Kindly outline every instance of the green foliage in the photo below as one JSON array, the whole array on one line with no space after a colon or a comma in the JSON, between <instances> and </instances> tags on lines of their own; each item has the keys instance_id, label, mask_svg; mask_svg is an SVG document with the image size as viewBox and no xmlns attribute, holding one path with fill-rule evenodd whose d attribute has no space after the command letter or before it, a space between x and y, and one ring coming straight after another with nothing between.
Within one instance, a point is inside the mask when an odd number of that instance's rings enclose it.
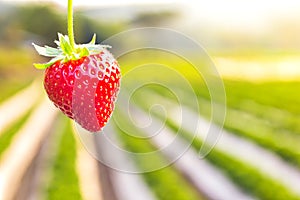
<instances>
[{"instance_id":1,"label":"green foliage","mask_svg":"<svg viewBox=\"0 0 300 200\"><path fill-rule=\"evenodd\" d=\"M236 98L236 104L232 105L229 102L226 112L226 116L224 128L238 135L254 141L256 143L276 153L287 161L300 167L300 148L299 144L300 140L299 130L299 120L297 116L288 112L284 109L275 108L270 106L263 105L255 103L255 97L252 98L250 104L248 98L235 97L227 95L227 98ZM198 98L201 115L209 118L211 111L211 104L204 96L199 96ZM192 109L196 109L196 105L191 104L188 97L185 102L181 102ZM241 92L247 93L248 89L241 89ZM264 96L268 96L267 92ZM186 96L189 97L188 93Z\"/></svg>"},{"instance_id":2,"label":"green foliage","mask_svg":"<svg viewBox=\"0 0 300 200\"><path fill-rule=\"evenodd\" d=\"M0 50L0 70L8 68L17 68L22 71L21 67L25 68L24 66L32 64L33 58L29 52L28 53L28 49L20 48L5 48L1 47ZM17 60L19 62L16 62L16 58Z\"/></svg>"},{"instance_id":3,"label":"green foliage","mask_svg":"<svg viewBox=\"0 0 300 200\"><path fill-rule=\"evenodd\" d=\"M226 80L225 85L228 103L225 127L234 133L252 140L258 144L274 152L283 158L288 162L293 163L299 166L299 151L300 153L299 144L300 140L299 133L299 103L300 99L299 96L300 82L294 82L253 83L241 81L232 81ZM262 199L298 199L294 195L279 183L262 174L252 167L221 152L215 150L206 158L211 162L217 166L227 174L233 181L247 192L252 194ZM195 90L198 97L201 114L209 117L211 113L211 105L209 93L207 93L204 85L198 84L192 81ZM191 102L191 94L186 92L186 98L180 102L194 109L198 106ZM163 90L164 89L151 89L169 100L176 100ZM134 101L143 107L149 98L145 94L143 99ZM196 149L200 148L202 143L199 139L195 139L193 145ZM168 125L177 131L176 125L168 122ZM184 137L189 137L187 132ZM173 81L172 84L177 85Z\"/></svg>"},{"instance_id":4,"label":"green foliage","mask_svg":"<svg viewBox=\"0 0 300 200\"><path fill-rule=\"evenodd\" d=\"M16 20L16 23L18 23L21 29L30 33L44 37L45 42L48 44L53 44L53 42L56 38L58 32L64 32L66 29L65 21L65 17L60 14L52 7L45 5L39 5L33 6L32 5L28 6L21 7L16 10L13 20Z\"/></svg>"},{"instance_id":5,"label":"green foliage","mask_svg":"<svg viewBox=\"0 0 300 200\"><path fill-rule=\"evenodd\" d=\"M74 18L74 29L76 41L76 43L81 44L88 43L94 34L98 35L97 36L96 44L100 44L101 42L114 34L115 34L125 29L126 24L123 22L116 22L106 21L102 19L98 19L96 20L86 17L84 13L80 11L79 11L75 13Z\"/></svg>"},{"instance_id":6,"label":"green foliage","mask_svg":"<svg viewBox=\"0 0 300 200\"><path fill-rule=\"evenodd\" d=\"M108 46L97 44L95 44L96 38L96 37L95 33L91 41L87 44L82 44L78 45L72 44L75 46L72 46L70 39L67 35L63 35L59 32L58 35L59 40L54 41L59 46L56 48L50 47L46 45L43 47L37 45L33 43L33 45L36 51L42 56L48 57L52 57L52 59L46 63L40 64L36 64L35 62L34 66L38 69L44 69L49 67L58 61L65 62L67 62L71 60L77 60L83 57L87 56L91 54L97 54L104 50L104 48L107 48Z\"/></svg>"},{"instance_id":7,"label":"green foliage","mask_svg":"<svg viewBox=\"0 0 300 200\"><path fill-rule=\"evenodd\" d=\"M262 199L282 200L283 199L295 200L300 198L293 194L279 183L267 177L263 174L259 172L254 168L242 162L232 158L229 156L219 152L213 150L207 158L211 162L225 172L228 177L229 177L237 184L247 192Z\"/></svg>"},{"instance_id":8,"label":"green foliage","mask_svg":"<svg viewBox=\"0 0 300 200\"><path fill-rule=\"evenodd\" d=\"M230 110L227 112L227 116L225 124L225 128L235 133L248 138L256 142L256 143L273 151L289 162L296 164L300 168L300 156L299 158L300 148L299 144L300 140L300 135L289 131L290 130L279 129L271 123L262 119L257 118L252 115L248 115L245 113L234 110Z\"/></svg>"},{"instance_id":9,"label":"green foliage","mask_svg":"<svg viewBox=\"0 0 300 200\"><path fill-rule=\"evenodd\" d=\"M228 106L225 127L235 133L253 140L257 143L273 151L284 158L289 162L299 164L299 134L291 132L289 132L289 124L290 120L280 123L274 123L274 120L279 122L280 116L269 117L277 112L281 113L282 111L287 116L297 119L296 116L287 114L280 109L263 110L259 105L261 104L250 104L257 108L247 107L247 104L240 102L244 99L239 96L231 96L228 98L235 98L237 104ZM247 192L262 199L296 199L298 198L278 182L266 176L250 166L221 152L215 150L206 158L211 162L222 170L238 185ZM207 96L198 94L199 96L199 103L201 114L209 115L210 111L210 103ZM144 92L143 98L140 97L134 101L146 110L150 104L148 102L151 97L148 92ZM161 89L155 88L151 89L169 100L175 100L170 95ZM197 108L189 100L189 95L191 94L186 93L186 98L183 103L192 108ZM192 134L183 131L179 134L189 141L193 139ZM198 149L202 146L202 141L196 138L193 142L193 146ZM168 126L176 132L178 131L178 126L169 120L167 122ZM246 88L239 84L241 88L240 92L248 94ZM281 129L278 129L279 124L284 125ZM255 97L253 94L251 101L255 101ZM233 109L232 106L239 107L239 109ZM268 96L267 91L263 95ZM273 111L266 115L267 111Z\"/></svg>"},{"instance_id":10,"label":"green foliage","mask_svg":"<svg viewBox=\"0 0 300 200\"><path fill-rule=\"evenodd\" d=\"M27 49L20 49L0 48L0 102L1 102L18 91L25 87L29 85L33 78L37 75L36 71L32 70L33 69L32 65L33 59Z\"/></svg>"},{"instance_id":11,"label":"green foliage","mask_svg":"<svg viewBox=\"0 0 300 200\"><path fill-rule=\"evenodd\" d=\"M226 91L228 99L228 105L237 108L243 108L242 103L246 100L252 100L258 103L263 105L272 106L276 108L285 110L298 115L300 112L299 104L300 102L300 95L298 92L300 88L300 82L294 82L296 81L288 82L273 82L257 83L253 83L244 81L238 82L240 81L233 81L225 80L226 87Z\"/></svg>"},{"instance_id":12,"label":"green foliage","mask_svg":"<svg viewBox=\"0 0 300 200\"><path fill-rule=\"evenodd\" d=\"M76 171L76 142L74 138L73 133L71 129L71 122L66 118L60 119L65 121L63 125L57 128L57 131L62 131L62 138L60 142L58 153L56 156L53 168L53 176L48 186L47 194L48 198L46 199L51 199L55 200L60 199L72 199L77 200L82 199L80 192L79 185L78 177Z\"/></svg>"},{"instance_id":13,"label":"green foliage","mask_svg":"<svg viewBox=\"0 0 300 200\"><path fill-rule=\"evenodd\" d=\"M0 77L0 103L4 101L5 100L30 84L29 80L21 81L17 80L13 80L1 79Z\"/></svg>"},{"instance_id":14,"label":"green foliage","mask_svg":"<svg viewBox=\"0 0 300 200\"><path fill-rule=\"evenodd\" d=\"M299 146L300 138L300 122L299 117L300 111L299 109L300 97L298 92L300 88L300 82L271 82L254 84L249 82L226 81L228 105L225 127L235 133L251 139L263 146L270 149L288 161L293 163L300 167L300 150Z\"/></svg>"},{"instance_id":15,"label":"green foliage","mask_svg":"<svg viewBox=\"0 0 300 200\"><path fill-rule=\"evenodd\" d=\"M67 16L65 12L53 4L43 3L45 4L28 5L16 7L12 9L8 14L2 15L0 14L0 43L12 46L19 46L28 40L31 42L34 41L40 45L47 44L53 46L58 32L63 33L67 33ZM79 43L88 43L95 32L98 36L97 43L99 43L108 37L124 29L125 23L123 22L117 23L115 22L95 20L87 17L80 10L75 12L74 21L74 26L76 42Z\"/></svg>"},{"instance_id":16,"label":"green foliage","mask_svg":"<svg viewBox=\"0 0 300 200\"><path fill-rule=\"evenodd\" d=\"M300 98L298 91L300 88L300 83L296 82L284 82L256 83L232 81L226 80L225 85L227 92L227 103L226 118L224 127L234 133L251 140L264 147L276 153L287 161L300 167L300 135L299 105ZM211 116L211 104L209 94L204 91L208 90L202 84L196 84L197 88L198 104L191 102L191 93L185 92L186 98L180 102L195 110L199 106L202 115L208 118ZM170 100L174 100L163 90L156 89L152 90Z\"/></svg>"}]
</instances>

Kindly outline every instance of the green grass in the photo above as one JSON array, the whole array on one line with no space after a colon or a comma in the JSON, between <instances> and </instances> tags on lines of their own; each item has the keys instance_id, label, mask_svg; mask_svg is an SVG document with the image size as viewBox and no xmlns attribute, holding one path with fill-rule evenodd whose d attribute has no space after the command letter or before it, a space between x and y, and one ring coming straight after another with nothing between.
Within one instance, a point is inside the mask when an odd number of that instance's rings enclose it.
<instances>
[{"instance_id":1,"label":"green grass","mask_svg":"<svg viewBox=\"0 0 300 200\"><path fill-rule=\"evenodd\" d=\"M69 120L65 117L60 119L65 121L64 122L61 127L57 127L57 131L59 131L63 134L60 142L58 152L55 159L53 169L53 176L49 183L47 193L47 199L51 199L55 200L60 199L71 199L78 200L82 199L80 192L79 186L79 182L76 170L76 142L74 138L73 132L71 128L71 124Z\"/></svg>"}]
</instances>

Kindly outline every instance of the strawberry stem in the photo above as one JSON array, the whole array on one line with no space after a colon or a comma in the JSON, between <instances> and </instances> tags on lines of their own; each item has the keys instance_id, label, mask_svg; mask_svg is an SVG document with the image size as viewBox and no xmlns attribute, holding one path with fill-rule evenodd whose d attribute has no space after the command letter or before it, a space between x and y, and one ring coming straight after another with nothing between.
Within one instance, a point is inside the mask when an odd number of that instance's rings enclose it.
<instances>
[{"instance_id":1,"label":"strawberry stem","mask_svg":"<svg viewBox=\"0 0 300 200\"><path fill-rule=\"evenodd\" d=\"M68 34L70 42L71 47L74 52L75 50L75 41L74 37L73 22L73 0L68 0Z\"/></svg>"},{"instance_id":2,"label":"strawberry stem","mask_svg":"<svg viewBox=\"0 0 300 200\"><path fill-rule=\"evenodd\" d=\"M95 33L90 43L86 44L82 44L76 45L74 37L73 13L73 0L68 0L68 36L58 33L58 38L55 42L59 48L55 48L47 46L42 47L37 45L33 43L33 45L36 50L40 55L53 58L49 62L41 64L35 63L34 66L39 69L45 69L51 66L58 61L66 62L70 60L77 60L85 56L93 54L97 54L101 52L106 48L110 48L110 46L104 45L96 44L96 36Z\"/></svg>"}]
</instances>

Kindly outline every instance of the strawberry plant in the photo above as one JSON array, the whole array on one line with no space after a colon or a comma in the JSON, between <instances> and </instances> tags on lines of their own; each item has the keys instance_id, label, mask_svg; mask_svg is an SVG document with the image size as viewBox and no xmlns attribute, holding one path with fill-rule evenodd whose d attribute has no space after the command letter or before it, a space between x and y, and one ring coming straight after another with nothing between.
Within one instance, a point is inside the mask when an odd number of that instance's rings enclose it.
<instances>
[{"instance_id":1,"label":"strawberry plant","mask_svg":"<svg viewBox=\"0 0 300 200\"><path fill-rule=\"evenodd\" d=\"M80 185L76 168L76 160L77 152L76 143L72 130L71 124L66 119L62 119L60 114L58 124L53 131L53 135L61 134L61 139L59 136L59 140L52 141L58 143L58 148L57 152L54 156L53 164L49 171L49 180L45 179L44 185L42 185L45 193L44 199L50 199L48 200L57 199L74 199L79 200L83 199L80 190ZM65 150L68 149L68 151Z\"/></svg>"},{"instance_id":2,"label":"strawberry plant","mask_svg":"<svg viewBox=\"0 0 300 200\"><path fill-rule=\"evenodd\" d=\"M96 35L94 35L90 43L86 44L75 44L73 25L73 15L72 0L68 0L68 35L63 35L58 32L58 41L55 41L57 48L47 46L43 47L33 44L35 48L40 55L53 58L48 63L40 64L33 64L37 69L45 69L44 87L49 98L65 115L74 120L84 128L89 131L94 132L101 131L111 116L120 86L120 81L121 75L118 63L111 53L107 50L110 46L96 44Z\"/></svg>"}]
</instances>

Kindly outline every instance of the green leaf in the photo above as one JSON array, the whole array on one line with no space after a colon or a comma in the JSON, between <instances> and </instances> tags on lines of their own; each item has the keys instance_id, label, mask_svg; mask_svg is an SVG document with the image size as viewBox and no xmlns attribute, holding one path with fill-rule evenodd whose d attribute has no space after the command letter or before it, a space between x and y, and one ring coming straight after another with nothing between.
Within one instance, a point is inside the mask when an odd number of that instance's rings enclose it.
<instances>
[{"instance_id":1,"label":"green leaf","mask_svg":"<svg viewBox=\"0 0 300 200\"><path fill-rule=\"evenodd\" d=\"M96 41L96 34L94 32L94 34L91 41L90 40L89 44L94 45L95 45Z\"/></svg>"},{"instance_id":2,"label":"green leaf","mask_svg":"<svg viewBox=\"0 0 300 200\"><path fill-rule=\"evenodd\" d=\"M43 69L47 68L46 65L46 64L35 63L33 64L35 68L39 69Z\"/></svg>"},{"instance_id":3,"label":"green leaf","mask_svg":"<svg viewBox=\"0 0 300 200\"><path fill-rule=\"evenodd\" d=\"M41 55L43 56L50 57L55 57L61 54L61 51L58 49L47 46L43 47L37 45L33 43L32 44L37 52Z\"/></svg>"},{"instance_id":4,"label":"green leaf","mask_svg":"<svg viewBox=\"0 0 300 200\"><path fill-rule=\"evenodd\" d=\"M54 42L59 48L60 46L60 42L57 40L55 40Z\"/></svg>"},{"instance_id":5,"label":"green leaf","mask_svg":"<svg viewBox=\"0 0 300 200\"><path fill-rule=\"evenodd\" d=\"M88 56L90 53L88 49L89 48L83 47L80 51L80 57Z\"/></svg>"},{"instance_id":6,"label":"green leaf","mask_svg":"<svg viewBox=\"0 0 300 200\"><path fill-rule=\"evenodd\" d=\"M73 50L70 44L68 36L63 36L62 34L58 33L59 36L60 46L62 50L66 55L71 56L73 52Z\"/></svg>"},{"instance_id":7,"label":"green leaf","mask_svg":"<svg viewBox=\"0 0 300 200\"><path fill-rule=\"evenodd\" d=\"M46 50L46 54L50 55L54 57L59 55L63 52L59 49L47 46L45 46Z\"/></svg>"},{"instance_id":8,"label":"green leaf","mask_svg":"<svg viewBox=\"0 0 300 200\"><path fill-rule=\"evenodd\" d=\"M55 63L56 62L50 62L50 61L47 63L38 64L40 63L34 63L34 67L38 69L45 69L49 67Z\"/></svg>"},{"instance_id":9,"label":"green leaf","mask_svg":"<svg viewBox=\"0 0 300 200\"><path fill-rule=\"evenodd\" d=\"M64 56L62 55L60 55L56 57L51 59L49 62L40 64L41 63L34 63L34 67L38 69L45 69L49 67L55 63L60 60L63 60L64 58Z\"/></svg>"},{"instance_id":10,"label":"green leaf","mask_svg":"<svg viewBox=\"0 0 300 200\"><path fill-rule=\"evenodd\" d=\"M37 52L41 55L45 56L46 54L46 49L43 47L37 45L33 43L32 44Z\"/></svg>"},{"instance_id":11,"label":"green leaf","mask_svg":"<svg viewBox=\"0 0 300 200\"><path fill-rule=\"evenodd\" d=\"M88 43L91 44L93 45L96 44L96 34L94 33L92 40Z\"/></svg>"},{"instance_id":12,"label":"green leaf","mask_svg":"<svg viewBox=\"0 0 300 200\"><path fill-rule=\"evenodd\" d=\"M48 46L41 47L33 43L33 45L37 52L41 55L49 57L54 57L47 63L40 64L35 62L34 66L38 69L44 69L52 65L59 60L63 62L66 62L70 60L76 60L89 55L92 53L95 54L95 53L99 53L105 49L106 48L110 48L110 46L106 45L95 44L96 42L96 34L94 34L91 40L88 44L75 45L73 48L71 44L69 37L58 32L58 36L59 40L55 40L54 42L58 47L59 48L55 48Z\"/></svg>"}]
</instances>

